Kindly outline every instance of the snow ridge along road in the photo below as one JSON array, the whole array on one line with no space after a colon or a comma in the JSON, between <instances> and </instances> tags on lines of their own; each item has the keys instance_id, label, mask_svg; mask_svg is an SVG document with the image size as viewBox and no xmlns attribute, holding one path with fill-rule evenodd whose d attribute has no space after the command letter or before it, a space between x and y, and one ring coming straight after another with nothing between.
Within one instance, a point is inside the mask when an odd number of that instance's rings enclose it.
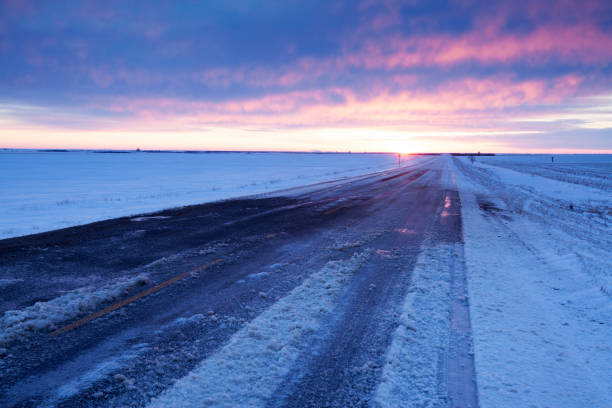
<instances>
[{"instance_id":1,"label":"snow ridge along road","mask_svg":"<svg viewBox=\"0 0 612 408\"><path fill-rule=\"evenodd\" d=\"M37 235L0 241L1 324L6 328L18 320L28 327L11 334L0 347L0 407L187 407L191 406L246 407L423 407L580 406L577 401L589 401L594 406L609 406L610 387L601 380L610 369L610 306L607 216L590 226L604 246L592 245L595 238L580 226L581 215L571 210L557 228L539 228L559 216L564 190L547 183L568 183L547 178L544 196L518 176L511 178L507 170L444 156L410 158L402 168L251 197L169 210L140 217L126 217ZM586 202L573 201L581 210L606 203L601 190L594 190ZM53 337L49 333L105 309L109 312ZM542 233L557 237L555 248L542 244ZM571 233L580 238L569 249ZM53 307L62 304L69 313Z\"/></svg>"}]
</instances>

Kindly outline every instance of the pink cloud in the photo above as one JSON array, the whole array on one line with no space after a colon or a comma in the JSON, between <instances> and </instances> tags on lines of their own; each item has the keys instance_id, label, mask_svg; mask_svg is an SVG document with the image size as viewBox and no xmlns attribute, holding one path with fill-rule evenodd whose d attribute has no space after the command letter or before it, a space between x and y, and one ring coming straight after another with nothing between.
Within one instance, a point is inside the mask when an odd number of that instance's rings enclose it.
<instances>
[{"instance_id":1,"label":"pink cloud","mask_svg":"<svg viewBox=\"0 0 612 408\"><path fill-rule=\"evenodd\" d=\"M553 59L599 65L612 62L612 37L595 26L588 24L569 26L543 26L529 33L519 34L501 33L500 28L504 20L503 16L484 23L473 31L459 36L447 35L412 36L390 35L383 39L360 41L357 50L353 44L346 44L343 51L337 56L322 58L304 57L291 64L273 68L263 66L257 67L218 68L203 71L196 75L197 81L212 87L228 87L234 83L257 87L285 87L290 88L305 82L313 82L320 78L336 79L341 77L352 67L370 70L395 70L424 67L447 67L473 61L488 64L506 64L520 62L527 64L549 63Z\"/></svg>"},{"instance_id":2,"label":"pink cloud","mask_svg":"<svg viewBox=\"0 0 612 408\"><path fill-rule=\"evenodd\" d=\"M53 121L62 116L61 112L50 110L36 111L36 126L26 122L16 123L13 128L33 133L77 133L80 121L85 121L84 131L108 132L126 135L131 133L155 136L162 133L175 135L179 141L182 133L196 134L210 129L234 129L239 132L257 128L263 134L281 134L294 127L306 128L300 134L306 136L318 128L360 128L360 138L369 137L367 128L374 132L389 130L401 137L402 132L434 134L438 132L479 134L494 133L510 133L534 129L513 120L518 114L523 118L543 113L542 106L546 104L548 112L561 112L577 93L583 78L572 75L554 79L521 81L508 76L486 79L466 78L450 82L434 89L391 93L382 88L371 97L366 98L347 88L319 90L282 92L259 98L221 102L208 102L169 98L130 98L100 99L98 105L88 107L121 114L92 118L74 116L73 111L55 126ZM418 78L408 77L405 81L418 81ZM439 149L448 149L448 143ZM338 95L344 101L339 104Z\"/></svg>"},{"instance_id":3,"label":"pink cloud","mask_svg":"<svg viewBox=\"0 0 612 408\"><path fill-rule=\"evenodd\" d=\"M385 41L367 42L361 51L346 56L349 64L370 69L379 68L391 69L421 66L446 66L469 61L477 61L485 63L505 63L522 60L527 62L548 61L552 58L559 58L566 61L579 60L583 63L608 63L612 58L612 36L591 25L586 24L569 27L542 27L528 34L503 34L491 29L480 29L458 37L447 35L436 35L425 37L413 37L395 36Z\"/></svg>"},{"instance_id":4,"label":"pink cloud","mask_svg":"<svg viewBox=\"0 0 612 408\"><path fill-rule=\"evenodd\" d=\"M518 109L528 114L533 106L562 104L577 94L582 78L575 76L570 76L549 80L516 81L509 77L502 76L490 79L469 78L458 80L428 91L404 91L390 94L383 88L367 99L347 88L277 93L258 98L220 102L189 101L170 98L136 99L118 98L112 104L105 103L99 107L110 111L129 115L127 120L136 123L162 123L166 126L179 128L184 127L212 126L280 128L298 126L314 127L345 126L387 126L415 128L450 128L457 129L477 127L498 128L517 112L507 113L507 109ZM402 78L407 81L416 81L418 78Z\"/></svg>"}]
</instances>

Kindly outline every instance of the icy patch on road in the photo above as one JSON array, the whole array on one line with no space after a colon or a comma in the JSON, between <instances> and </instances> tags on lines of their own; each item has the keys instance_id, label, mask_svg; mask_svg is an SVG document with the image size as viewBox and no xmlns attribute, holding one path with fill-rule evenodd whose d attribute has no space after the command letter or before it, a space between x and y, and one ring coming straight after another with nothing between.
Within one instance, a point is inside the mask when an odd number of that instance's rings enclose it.
<instances>
[{"instance_id":1,"label":"icy patch on road","mask_svg":"<svg viewBox=\"0 0 612 408\"><path fill-rule=\"evenodd\" d=\"M147 343L140 343L132 346L125 350L120 354L104 360L82 375L60 386L56 393L57 399L65 399L77 394L90 387L96 382L106 378L109 374L122 368L129 362L133 360L148 349Z\"/></svg>"},{"instance_id":2,"label":"icy patch on road","mask_svg":"<svg viewBox=\"0 0 612 408\"><path fill-rule=\"evenodd\" d=\"M387 352L381 380L375 392L372 405L378 407L439 407L446 406L446 389L440 386L440 376L444 374L443 358L448 343L449 328L450 275L448 268L452 257L457 255L455 245L447 245L426 246L419 255L412 276L412 284L400 310L399 325L393 336L392 342Z\"/></svg>"},{"instance_id":3,"label":"icy patch on road","mask_svg":"<svg viewBox=\"0 0 612 408\"><path fill-rule=\"evenodd\" d=\"M372 251L365 251L345 261L331 261L250 323L232 336L228 344L203 362L189 374L176 382L173 386L152 402L149 407L169 408L176 407L221 407L236 406L263 407L290 370L298 357L307 347L306 337L320 328L320 320L331 312L347 281L371 255Z\"/></svg>"},{"instance_id":4,"label":"icy patch on road","mask_svg":"<svg viewBox=\"0 0 612 408\"><path fill-rule=\"evenodd\" d=\"M38 302L31 306L24 309L7 311L0 320L0 344L4 344L17 339L22 336L39 331L56 329L58 324L81 316L108 301L117 299L131 289L137 286L147 284L149 280L148 276L143 274L129 279L121 279L111 284L99 288L89 287L76 289L56 298L46 302Z\"/></svg>"},{"instance_id":5,"label":"icy patch on road","mask_svg":"<svg viewBox=\"0 0 612 408\"><path fill-rule=\"evenodd\" d=\"M246 279L255 279L264 278L269 276L274 273L280 271L285 265L286 267L286 263L276 263L269 266L267 271L255 272L247 275ZM244 283L245 281L246 280L242 279L237 282L240 283Z\"/></svg>"},{"instance_id":6,"label":"icy patch on road","mask_svg":"<svg viewBox=\"0 0 612 408\"><path fill-rule=\"evenodd\" d=\"M34 401L38 402L37 407L48 408L59 406L61 401L82 393L126 367L135 359L149 349L149 345L145 343L131 344L136 331L128 329L116 336L112 336L61 364L49 370L38 373L34 371L31 376L27 377L13 385L4 395L0 395L0 406L4 407L21 406L29 406ZM99 391L89 395L104 394Z\"/></svg>"},{"instance_id":7,"label":"icy patch on road","mask_svg":"<svg viewBox=\"0 0 612 408\"><path fill-rule=\"evenodd\" d=\"M182 325L201 322L205 319L205 315L199 313L191 316L187 318L183 317L180 317L174 320L171 324L172 325Z\"/></svg>"},{"instance_id":8,"label":"icy patch on road","mask_svg":"<svg viewBox=\"0 0 612 408\"><path fill-rule=\"evenodd\" d=\"M23 279L18 279L20 278L15 279L11 279L5 278L4 279L0 279L0 288L2 288L18 284L19 283L23 282Z\"/></svg>"},{"instance_id":9,"label":"icy patch on road","mask_svg":"<svg viewBox=\"0 0 612 408\"><path fill-rule=\"evenodd\" d=\"M137 217L131 218L131 221L135 222L139 222L151 220L158 220L170 218L170 216L140 216L142 217Z\"/></svg>"},{"instance_id":10,"label":"icy patch on road","mask_svg":"<svg viewBox=\"0 0 612 408\"><path fill-rule=\"evenodd\" d=\"M269 272L259 272L257 273L253 273L246 276L250 279L254 279L268 276L269 274Z\"/></svg>"}]
</instances>

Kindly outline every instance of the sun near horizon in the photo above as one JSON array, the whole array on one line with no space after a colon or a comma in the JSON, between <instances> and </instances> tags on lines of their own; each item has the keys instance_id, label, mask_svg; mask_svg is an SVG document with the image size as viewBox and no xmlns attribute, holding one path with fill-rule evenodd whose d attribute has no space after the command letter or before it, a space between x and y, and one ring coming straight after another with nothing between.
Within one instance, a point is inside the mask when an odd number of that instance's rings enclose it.
<instances>
[{"instance_id":1,"label":"sun near horizon","mask_svg":"<svg viewBox=\"0 0 612 408\"><path fill-rule=\"evenodd\" d=\"M194 4L154 1L128 7L102 2L0 2L0 73L3 79L0 100L0 146L20 148L74 148L242 150L447 152L451 151L612 153L612 84L609 67L612 62L612 32L609 2L592 0L554 5L544 0L526 3L450 2L441 8L436 2L374 1L338 1L294 2L262 6L252 2Z\"/></svg>"}]
</instances>

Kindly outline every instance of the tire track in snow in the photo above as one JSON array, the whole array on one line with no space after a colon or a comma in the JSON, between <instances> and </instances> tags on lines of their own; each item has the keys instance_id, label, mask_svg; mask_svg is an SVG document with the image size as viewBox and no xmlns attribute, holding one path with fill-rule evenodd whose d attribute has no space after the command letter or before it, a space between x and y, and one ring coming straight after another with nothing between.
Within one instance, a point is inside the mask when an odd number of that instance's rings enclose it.
<instances>
[{"instance_id":1,"label":"tire track in snow","mask_svg":"<svg viewBox=\"0 0 612 408\"><path fill-rule=\"evenodd\" d=\"M447 265L456 254L458 244L448 244L434 245L426 244L418 257L412 276L412 284L400 309L399 325L394 333L392 342L387 352L381 380L375 392L372 405L378 407L439 407L446 406L447 392L443 385L445 381L439 377L445 370L445 353L449 338L449 326L450 275Z\"/></svg>"},{"instance_id":2,"label":"tire track in snow","mask_svg":"<svg viewBox=\"0 0 612 408\"><path fill-rule=\"evenodd\" d=\"M350 287L339 301L334 314L334 321L328 323L326 333L300 358L301 364L297 364L278 390L268 407L285 407L324 406L328 407L365 406L369 404L380 377L385 355L397 324L397 310L404 299L423 238L432 227L441 209L441 191L428 185L426 189L417 190L418 199L411 179L400 181L393 190L384 190L375 198L386 204L382 210L385 219L376 222L385 222L391 230L376 243L377 256L364 266L358 278L352 281Z\"/></svg>"},{"instance_id":3,"label":"tire track in snow","mask_svg":"<svg viewBox=\"0 0 612 408\"><path fill-rule=\"evenodd\" d=\"M387 353L383 371L371 405L378 407L477 407L478 403L473 358L466 283L464 256L463 252L460 204L452 171L445 161L441 180L443 187L448 189L444 195L444 205L437 217L439 222L424 243L412 274L411 287L401 307L398 325Z\"/></svg>"},{"instance_id":4,"label":"tire track in snow","mask_svg":"<svg viewBox=\"0 0 612 408\"><path fill-rule=\"evenodd\" d=\"M335 302L348 280L372 254L372 250L367 250L346 261L331 261L249 324L233 335L228 344L203 362L194 370L179 380L170 388L149 404L149 408L247 406L252 407L265 406L268 399L290 370L298 356L308 347L308 342L303 339L315 332L319 327L321 319L328 315L334 308Z\"/></svg>"}]
</instances>

